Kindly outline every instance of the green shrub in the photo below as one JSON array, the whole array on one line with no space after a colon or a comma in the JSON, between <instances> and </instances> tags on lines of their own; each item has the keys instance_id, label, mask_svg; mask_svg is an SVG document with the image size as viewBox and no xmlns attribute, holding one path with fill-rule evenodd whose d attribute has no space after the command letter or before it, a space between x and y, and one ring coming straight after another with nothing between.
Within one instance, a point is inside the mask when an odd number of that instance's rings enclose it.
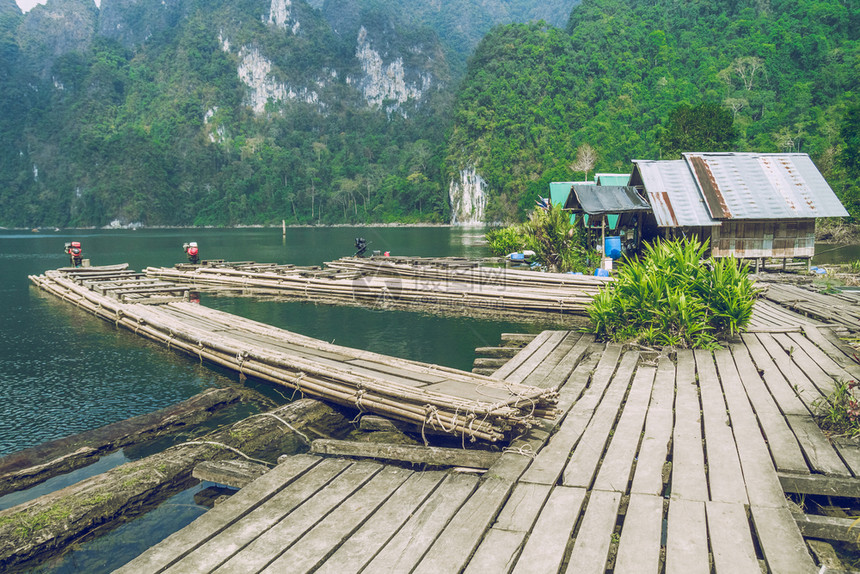
<instances>
[{"instance_id":1,"label":"green shrub","mask_svg":"<svg viewBox=\"0 0 860 574\"><path fill-rule=\"evenodd\" d=\"M516 226L512 227L499 228L490 230L486 235L492 253L498 256L502 256L525 249L526 241L525 237L520 233Z\"/></svg>"},{"instance_id":2,"label":"green shrub","mask_svg":"<svg viewBox=\"0 0 860 574\"><path fill-rule=\"evenodd\" d=\"M486 236L493 254L500 256L523 250L531 250L535 252L535 259L551 271L566 272L578 271L587 273L599 260L598 252L587 249L583 230L570 223L570 214L557 205L553 205L550 209L535 209L525 223L509 227L491 230Z\"/></svg>"},{"instance_id":3,"label":"green shrub","mask_svg":"<svg viewBox=\"0 0 860 574\"><path fill-rule=\"evenodd\" d=\"M708 244L684 239L645 245L643 257L625 260L617 272L616 280L600 291L588 309L595 333L615 341L637 341L645 344L703 348L717 348L719 339L739 332L745 328L751 318L756 292L748 275L748 267L731 258L702 260Z\"/></svg>"}]
</instances>

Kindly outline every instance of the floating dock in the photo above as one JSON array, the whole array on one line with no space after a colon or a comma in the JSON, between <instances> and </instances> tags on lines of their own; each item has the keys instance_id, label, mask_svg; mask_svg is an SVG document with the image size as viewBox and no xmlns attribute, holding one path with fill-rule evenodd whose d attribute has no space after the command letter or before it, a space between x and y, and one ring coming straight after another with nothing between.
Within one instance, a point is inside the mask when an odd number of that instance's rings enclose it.
<instances>
[{"instance_id":1,"label":"floating dock","mask_svg":"<svg viewBox=\"0 0 860 574\"><path fill-rule=\"evenodd\" d=\"M77 268L52 271L29 278L34 284L104 319L173 349L236 371L242 376L252 376L284 386L297 395L305 395L416 424L422 429L448 433L466 440L506 441L528 429L539 417L554 416L555 390L508 383L473 373L342 347L215 310L186 301L188 286L142 278L141 274L122 269Z\"/></svg>"},{"instance_id":2,"label":"floating dock","mask_svg":"<svg viewBox=\"0 0 860 574\"><path fill-rule=\"evenodd\" d=\"M851 520L813 515L788 502L786 494L860 497L860 445L855 441L825 435L814 418L839 384L860 380L860 363L821 318L801 315L771 301L757 302L752 329L719 351L649 350L595 342L591 335L568 331L544 331L512 354L493 348L492 354L508 358L489 378L342 348L187 303L157 301L175 292L98 290L66 270L31 278L38 285L110 321L195 356L304 391L335 379L349 380L352 389L333 399L365 411L391 402L378 385L381 379L419 390L419 403L402 402L417 418L378 409L387 416L489 440L513 439L485 473L456 469L424 471L384 462L307 454L290 457L191 524L121 568L119 572L386 572L451 573L518 572L817 573L822 569L810 539L856 540ZM119 302L124 297L155 298L154 304ZM431 404L430 389L453 391Z\"/></svg>"},{"instance_id":3,"label":"floating dock","mask_svg":"<svg viewBox=\"0 0 860 574\"><path fill-rule=\"evenodd\" d=\"M597 292L609 282L611 278L566 274L540 273L532 271L480 266L479 262L464 260L371 257L367 258L345 258L327 263L325 268L311 268L286 265L214 261L198 265L178 265L174 268L146 268L146 276L157 279L185 283L200 288L228 289L251 294L266 294L298 299L331 303L369 305L376 307L407 308L445 312L502 313L507 317L527 317L533 320L541 314L550 314L560 317L586 314L585 309Z\"/></svg>"},{"instance_id":4,"label":"floating dock","mask_svg":"<svg viewBox=\"0 0 860 574\"><path fill-rule=\"evenodd\" d=\"M508 447L484 475L440 470L424 472L374 461L302 455L292 457L121 569L121 573L277 572L558 573L760 573L816 573L821 571L804 538L852 537L848 519L837 525L802 513L787 503L786 492L859 496L860 450L856 443L829 441L811 415L839 381L860 378L860 367L829 329L804 324L798 331L750 333L721 351L646 352L595 342L590 335L552 330L538 335L496 372L496 377L517 384L559 389L559 417L535 426Z\"/></svg>"}]
</instances>

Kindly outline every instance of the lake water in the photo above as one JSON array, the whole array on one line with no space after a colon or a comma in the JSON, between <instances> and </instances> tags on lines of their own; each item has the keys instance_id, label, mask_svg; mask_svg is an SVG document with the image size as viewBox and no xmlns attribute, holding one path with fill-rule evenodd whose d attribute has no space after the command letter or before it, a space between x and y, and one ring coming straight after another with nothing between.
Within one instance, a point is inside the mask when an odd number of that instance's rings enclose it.
<instances>
[{"instance_id":1,"label":"lake water","mask_svg":"<svg viewBox=\"0 0 860 574\"><path fill-rule=\"evenodd\" d=\"M186 230L95 230L30 233L0 230L0 374L3 399L0 403L0 455L172 405L210 387L236 383L229 372L202 365L96 318L30 286L28 277L67 264L63 243L74 240L82 241L84 255L94 266L128 262L134 270L152 266L168 266L184 261L183 242L198 241L202 258L316 265L353 253L354 237L363 236L370 242L369 250L390 251L393 255L482 257L488 255L481 228L288 228L286 237L277 229ZM313 337L356 348L469 370L477 347L498 345L502 332L536 332L553 326L396 312L380 312L369 308L324 306L203 295L203 304ZM186 491L161 506L159 513L126 526L39 571L62 572L101 572L118 566L203 512L200 507L194 508L193 492ZM830 250L819 263L860 259L860 247L853 246L859 252ZM110 460L119 465L124 459L120 453Z\"/></svg>"}]
</instances>

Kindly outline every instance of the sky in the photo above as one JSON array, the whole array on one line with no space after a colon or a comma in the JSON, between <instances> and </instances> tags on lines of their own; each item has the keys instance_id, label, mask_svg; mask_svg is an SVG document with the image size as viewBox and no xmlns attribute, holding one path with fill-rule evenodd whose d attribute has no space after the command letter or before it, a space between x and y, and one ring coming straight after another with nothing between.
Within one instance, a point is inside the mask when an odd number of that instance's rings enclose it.
<instances>
[{"instance_id":1,"label":"sky","mask_svg":"<svg viewBox=\"0 0 860 574\"><path fill-rule=\"evenodd\" d=\"M37 4L45 4L46 0L15 0L23 12L27 12L33 7ZM99 1L95 1L96 5L99 6Z\"/></svg>"},{"instance_id":2,"label":"sky","mask_svg":"<svg viewBox=\"0 0 860 574\"><path fill-rule=\"evenodd\" d=\"M22 11L26 12L30 10L34 6L37 4L44 4L46 0L16 0L17 4L18 4Z\"/></svg>"}]
</instances>

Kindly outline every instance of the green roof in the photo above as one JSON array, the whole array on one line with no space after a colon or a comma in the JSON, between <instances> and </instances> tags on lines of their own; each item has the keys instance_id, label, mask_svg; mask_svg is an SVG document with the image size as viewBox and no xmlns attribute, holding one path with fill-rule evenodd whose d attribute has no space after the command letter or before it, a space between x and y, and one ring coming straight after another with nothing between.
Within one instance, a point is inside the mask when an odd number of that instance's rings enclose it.
<instances>
[{"instance_id":1,"label":"green roof","mask_svg":"<svg viewBox=\"0 0 860 574\"><path fill-rule=\"evenodd\" d=\"M559 204L564 206L571 191L571 187L575 184L580 185L587 185L592 183L590 182L550 182L550 199L552 204L555 205Z\"/></svg>"},{"instance_id":2,"label":"green roof","mask_svg":"<svg viewBox=\"0 0 860 574\"><path fill-rule=\"evenodd\" d=\"M597 185L608 186L627 186L631 177L630 174L621 174L599 173L595 175L595 181Z\"/></svg>"}]
</instances>

